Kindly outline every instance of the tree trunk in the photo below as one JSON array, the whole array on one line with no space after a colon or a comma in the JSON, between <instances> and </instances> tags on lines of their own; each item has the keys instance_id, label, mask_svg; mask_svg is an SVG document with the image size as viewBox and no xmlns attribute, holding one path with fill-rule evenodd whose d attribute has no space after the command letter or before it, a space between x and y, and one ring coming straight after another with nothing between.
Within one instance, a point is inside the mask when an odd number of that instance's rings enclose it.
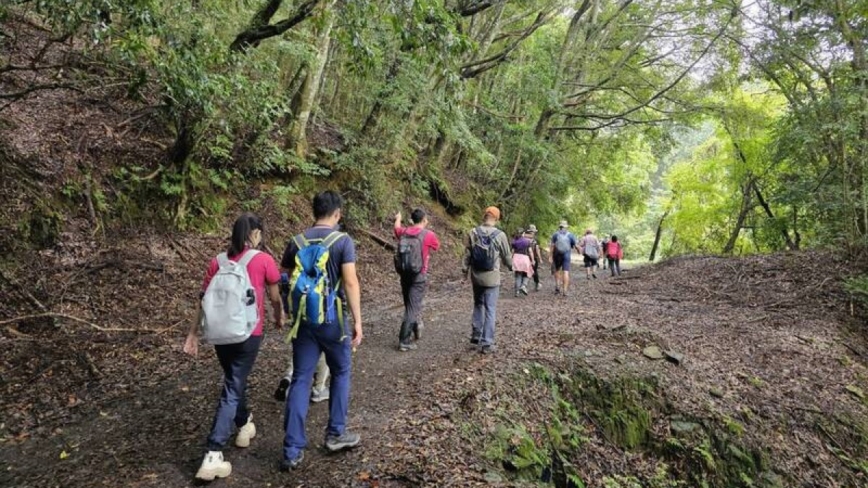
<instances>
[{"instance_id":1,"label":"tree trunk","mask_svg":"<svg viewBox=\"0 0 868 488\"><path fill-rule=\"evenodd\" d=\"M663 223L669 212L665 211L661 217L659 221L656 229L655 236L651 251L649 258L649 262L654 262L659 246L662 234Z\"/></svg>"},{"instance_id":2,"label":"tree trunk","mask_svg":"<svg viewBox=\"0 0 868 488\"><path fill-rule=\"evenodd\" d=\"M365 138L371 135L374 130L377 126L380 116L383 110L383 100L391 94L395 89L392 85L400 70L402 63L400 56L401 54L397 53L391 64L383 86L361 128L360 133L361 137Z\"/></svg>"},{"instance_id":3,"label":"tree trunk","mask_svg":"<svg viewBox=\"0 0 868 488\"><path fill-rule=\"evenodd\" d=\"M752 183L754 191L759 203L762 207L768 217L777 223L774 215L769 205L763 197L755 180ZM788 250L797 250L797 246L793 240L792 240L786 227L782 227L780 230L785 240Z\"/></svg>"},{"instance_id":4,"label":"tree trunk","mask_svg":"<svg viewBox=\"0 0 868 488\"><path fill-rule=\"evenodd\" d=\"M723 254L732 254L739 235L741 230L744 226L745 219L752 208L751 201L751 191L753 184L753 179L751 179L742 186L742 205L738 215L736 223L729 239L723 249Z\"/></svg>"},{"instance_id":5,"label":"tree trunk","mask_svg":"<svg viewBox=\"0 0 868 488\"><path fill-rule=\"evenodd\" d=\"M320 6L324 21L317 38L317 55L310 65L302 87L299 108L289 134L291 143L294 144L296 154L300 157L304 157L307 152L307 142L306 133L308 122L316 100L328 55L331 41L330 35L334 22L334 14L332 10L337 0L330 0Z\"/></svg>"}]
</instances>

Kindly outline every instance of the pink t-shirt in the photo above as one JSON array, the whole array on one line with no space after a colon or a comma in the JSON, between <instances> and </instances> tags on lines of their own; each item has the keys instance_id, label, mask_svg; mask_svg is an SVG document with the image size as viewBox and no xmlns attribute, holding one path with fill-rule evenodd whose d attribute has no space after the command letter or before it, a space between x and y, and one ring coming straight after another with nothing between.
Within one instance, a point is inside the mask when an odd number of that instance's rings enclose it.
<instances>
[{"instance_id":1,"label":"pink t-shirt","mask_svg":"<svg viewBox=\"0 0 868 488\"><path fill-rule=\"evenodd\" d=\"M439 240L433 231L428 230L423 240L422 246L423 268L421 272L423 274L428 272L430 256L430 252L439 250L440 244ZM400 239L401 236L405 234L412 236L419 235L423 229L419 227L395 227L394 231L396 239Z\"/></svg>"},{"instance_id":2,"label":"pink t-shirt","mask_svg":"<svg viewBox=\"0 0 868 488\"><path fill-rule=\"evenodd\" d=\"M247 268L248 274L255 291L256 300L259 320L252 334L254 336L258 336L262 335L265 313L266 291L266 285L273 285L278 283L280 279L280 273L272 256L264 252L260 252L248 263ZM219 269L219 265L216 257L211 260L205 276L202 288L203 292L206 290L211 280L216 274ZM243 252L236 256L229 256L229 260L238 262L248 250L246 247Z\"/></svg>"}]
</instances>

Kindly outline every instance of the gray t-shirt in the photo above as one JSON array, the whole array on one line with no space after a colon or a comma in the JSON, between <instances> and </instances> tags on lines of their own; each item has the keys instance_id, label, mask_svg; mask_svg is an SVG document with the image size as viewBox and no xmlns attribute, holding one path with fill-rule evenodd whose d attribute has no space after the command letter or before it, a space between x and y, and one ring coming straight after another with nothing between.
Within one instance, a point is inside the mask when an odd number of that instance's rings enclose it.
<instances>
[{"instance_id":1,"label":"gray t-shirt","mask_svg":"<svg viewBox=\"0 0 868 488\"><path fill-rule=\"evenodd\" d=\"M592 258L599 258L601 254L601 246L599 241L595 235L591 234L587 234L580 240L579 246L585 256Z\"/></svg>"}]
</instances>

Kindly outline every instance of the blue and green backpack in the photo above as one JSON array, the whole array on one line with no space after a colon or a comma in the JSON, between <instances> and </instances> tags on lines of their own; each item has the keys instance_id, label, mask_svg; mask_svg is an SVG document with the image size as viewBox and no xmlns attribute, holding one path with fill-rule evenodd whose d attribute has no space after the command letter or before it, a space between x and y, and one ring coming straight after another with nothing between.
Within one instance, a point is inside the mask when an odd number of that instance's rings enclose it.
<instances>
[{"instance_id":1,"label":"blue and green backpack","mask_svg":"<svg viewBox=\"0 0 868 488\"><path fill-rule=\"evenodd\" d=\"M343 330L343 317L342 302L338 295L340 287L340 277L334 285L330 283L327 268L331 246L346 234L335 231L323 238L308 239L301 233L292 239L298 249L295 259L295 268L289 283L293 314L293 326L287 337L287 342L296 338L299 325L303 322L307 325L316 327L326 323L339 323Z\"/></svg>"}]
</instances>

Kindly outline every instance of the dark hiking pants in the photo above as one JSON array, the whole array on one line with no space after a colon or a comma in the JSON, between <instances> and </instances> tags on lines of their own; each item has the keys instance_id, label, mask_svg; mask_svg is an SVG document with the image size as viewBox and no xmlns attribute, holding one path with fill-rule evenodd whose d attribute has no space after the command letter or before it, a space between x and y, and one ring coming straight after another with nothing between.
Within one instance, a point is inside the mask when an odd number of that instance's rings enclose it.
<instances>
[{"instance_id":1,"label":"dark hiking pants","mask_svg":"<svg viewBox=\"0 0 868 488\"><path fill-rule=\"evenodd\" d=\"M610 268L611 276L621 275L620 263L620 259L618 259L608 258L609 268Z\"/></svg>"},{"instance_id":2,"label":"dark hiking pants","mask_svg":"<svg viewBox=\"0 0 868 488\"><path fill-rule=\"evenodd\" d=\"M403 300L405 311L399 335L399 340L401 344L409 344L412 335L419 322L422 313L423 301L427 286L427 274L420 274L418 275L401 277L401 284Z\"/></svg>"},{"instance_id":3,"label":"dark hiking pants","mask_svg":"<svg viewBox=\"0 0 868 488\"><path fill-rule=\"evenodd\" d=\"M496 318L496 309L500 291L500 286L490 287L483 287L473 283L474 307L472 318L472 328L471 341L477 342L482 347L494 345L495 326Z\"/></svg>"},{"instance_id":4,"label":"dark hiking pants","mask_svg":"<svg viewBox=\"0 0 868 488\"><path fill-rule=\"evenodd\" d=\"M243 342L237 344L215 345L216 354L224 372L224 384L213 422L212 428L207 443L208 451L221 451L227 443L233 431L233 425L240 428L247 423L249 415L246 400L246 391L248 377L252 369L260 347L262 336L252 336Z\"/></svg>"},{"instance_id":5,"label":"dark hiking pants","mask_svg":"<svg viewBox=\"0 0 868 488\"><path fill-rule=\"evenodd\" d=\"M325 354L325 359L332 378L329 386L330 396L328 404L329 417L326 427L326 436L340 436L345 433L350 392L352 357L350 337L346 336L343 326L338 323L326 323L315 327L302 323L299 328L297 337L292 341L292 349L294 368L284 412L284 460L298 459L299 454L307 445L305 427L306 417L308 412L314 375L321 354Z\"/></svg>"}]
</instances>

